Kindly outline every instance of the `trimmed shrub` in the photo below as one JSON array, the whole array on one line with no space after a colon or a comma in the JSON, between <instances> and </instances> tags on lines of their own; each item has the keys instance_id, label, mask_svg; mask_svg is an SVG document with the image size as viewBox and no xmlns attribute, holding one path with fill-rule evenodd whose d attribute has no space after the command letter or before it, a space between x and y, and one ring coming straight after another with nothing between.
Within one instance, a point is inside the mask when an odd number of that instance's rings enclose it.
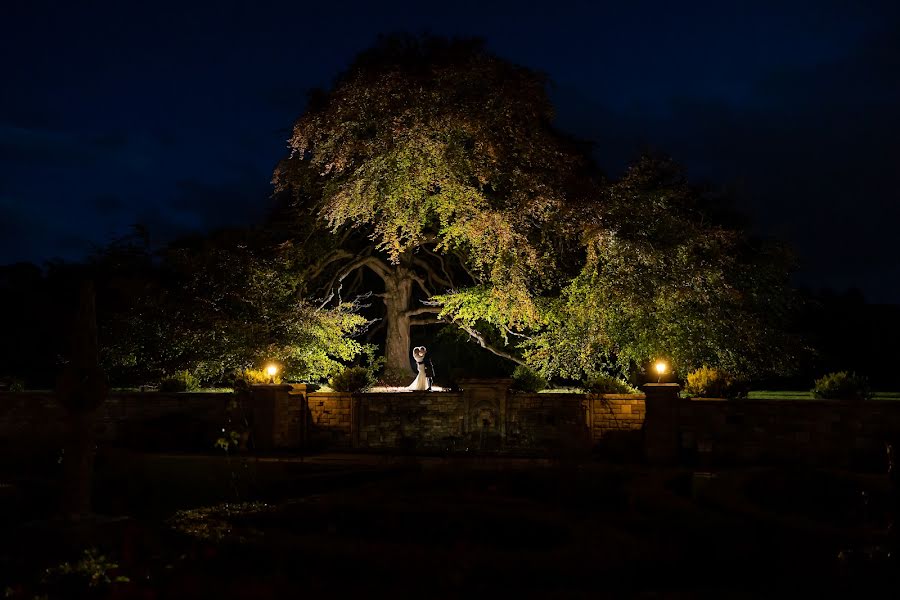
<instances>
[{"instance_id":1,"label":"trimmed shrub","mask_svg":"<svg viewBox=\"0 0 900 600\"><path fill-rule=\"evenodd\" d=\"M730 398L730 399L747 397L749 387L746 381L731 375L717 368L703 366L689 373L686 378L684 390L690 397Z\"/></svg>"},{"instance_id":2,"label":"trimmed shrub","mask_svg":"<svg viewBox=\"0 0 900 600\"><path fill-rule=\"evenodd\" d=\"M415 377L409 370L386 368L382 374L377 377L373 377L373 381L377 382L380 385L390 387L401 387L409 385Z\"/></svg>"},{"instance_id":3,"label":"trimmed shrub","mask_svg":"<svg viewBox=\"0 0 900 600\"><path fill-rule=\"evenodd\" d=\"M841 371L827 374L816 380L812 391L814 398L825 399L852 400L863 400L871 398L872 394L866 377L845 371Z\"/></svg>"},{"instance_id":4,"label":"trimmed shrub","mask_svg":"<svg viewBox=\"0 0 900 600\"><path fill-rule=\"evenodd\" d=\"M547 380L535 371L523 365L518 365L512 373L513 382L512 386L515 390L534 393L547 388Z\"/></svg>"},{"instance_id":5,"label":"trimmed shrub","mask_svg":"<svg viewBox=\"0 0 900 600\"><path fill-rule=\"evenodd\" d=\"M200 383L198 378L194 376L191 372L187 370L174 372L176 373L161 380L158 388L160 392L166 392L170 393L177 392L190 392L200 390Z\"/></svg>"},{"instance_id":6,"label":"trimmed shrub","mask_svg":"<svg viewBox=\"0 0 900 600\"><path fill-rule=\"evenodd\" d=\"M590 377L583 382L583 386L586 391L596 394L628 394L637 393L638 390L623 380L613 376L605 374L598 374Z\"/></svg>"},{"instance_id":7,"label":"trimmed shrub","mask_svg":"<svg viewBox=\"0 0 900 600\"><path fill-rule=\"evenodd\" d=\"M341 392L362 392L367 390L375 383L370 370L359 366L352 367L348 367L333 377L329 382L329 386L336 391Z\"/></svg>"}]
</instances>

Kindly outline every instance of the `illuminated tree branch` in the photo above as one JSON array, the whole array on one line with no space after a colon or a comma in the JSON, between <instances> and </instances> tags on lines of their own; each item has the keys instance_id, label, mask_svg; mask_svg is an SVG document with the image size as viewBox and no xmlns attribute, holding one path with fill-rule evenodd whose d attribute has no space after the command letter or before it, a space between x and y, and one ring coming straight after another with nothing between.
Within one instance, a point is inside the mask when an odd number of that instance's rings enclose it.
<instances>
[{"instance_id":1,"label":"illuminated tree branch","mask_svg":"<svg viewBox=\"0 0 900 600\"><path fill-rule=\"evenodd\" d=\"M487 342L483 335L473 328L459 323L456 324L465 331L483 348L500 357L507 359L520 365L525 365L526 363L521 359L511 354L497 348Z\"/></svg>"},{"instance_id":2,"label":"illuminated tree branch","mask_svg":"<svg viewBox=\"0 0 900 600\"><path fill-rule=\"evenodd\" d=\"M320 308L327 306L336 295L340 298L342 288L344 279L361 267L366 266L378 275L384 279L389 276L389 268L379 259L369 255L359 257L347 265L334 276L326 289L330 291L320 304Z\"/></svg>"},{"instance_id":3,"label":"illuminated tree branch","mask_svg":"<svg viewBox=\"0 0 900 600\"><path fill-rule=\"evenodd\" d=\"M442 276L436 272L428 262L415 256L412 261L423 270L424 270L429 279L434 282L447 288L452 288L453 284L449 279ZM438 257L441 261L443 270L443 261ZM439 256L435 254L431 253L433 256ZM445 275L447 271L444 269Z\"/></svg>"},{"instance_id":4,"label":"illuminated tree branch","mask_svg":"<svg viewBox=\"0 0 900 600\"><path fill-rule=\"evenodd\" d=\"M425 314L437 314L441 312L441 308L436 306L422 306L417 308L406 311L405 315L410 317Z\"/></svg>"}]
</instances>

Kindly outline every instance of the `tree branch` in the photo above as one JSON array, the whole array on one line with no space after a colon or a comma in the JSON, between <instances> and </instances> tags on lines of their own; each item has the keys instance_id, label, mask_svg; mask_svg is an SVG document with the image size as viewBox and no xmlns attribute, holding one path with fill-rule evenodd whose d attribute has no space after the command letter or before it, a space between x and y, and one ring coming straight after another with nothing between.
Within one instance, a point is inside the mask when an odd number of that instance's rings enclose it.
<instances>
[{"instance_id":1,"label":"tree branch","mask_svg":"<svg viewBox=\"0 0 900 600\"><path fill-rule=\"evenodd\" d=\"M517 357L493 346L486 341L483 335L473 328L457 323L458 326L465 331L483 348L498 356L512 361L520 365L525 365L524 361Z\"/></svg>"},{"instance_id":2,"label":"tree branch","mask_svg":"<svg viewBox=\"0 0 900 600\"><path fill-rule=\"evenodd\" d=\"M424 314L436 314L440 313L442 309L437 306L424 306L413 309L406 310L404 314L409 317L416 316Z\"/></svg>"},{"instance_id":3,"label":"tree branch","mask_svg":"<svg viewBox=\"0 0 900 600\"><path fill-rule=\"evenodd\" d=\"M424 293L428 296L434 295L432 291L428 287L425 282L421 277L414 273L413 272L410 276L419 286Z\"/></svg>"},{"instance_id":4,"label":"tree branch","mask_svg":"<svg viewBox=\"0 0 900 600\"><path fill-rule=\"evenodd\" d=\"M380 318L372 320L377 322L374 327L369 328L367 332L366 339L367 341L371 341L374 336L374 334L385 327L385 320Z\"/></svg>"},{"instance_id":5,"label":"tree branch","mask_svg":"<svg viewBox=\"0 0 900 600\"><path fill-rule=\"evenodd\" d=\"M375 257L368 255L364 255L358 257L338 272L334 276L326 289L330 291L327 297L320 303L320 308L324 308L337 294L340 299L340 295L344 279L352 273L363 266L367 266L384 279L388 276L389 271L382 261Z\"/></svg>"},{"instance_id":6,"label":"tree branch","mask_svg":"<svg viewBox=\"0 0 900 600\"><path fill-rule=\"evenodd\" d=\"M334 251L314 267L312 271L307 275L306 279L311 280L316 278L321 275L325 268L336 261L348 258L351 258L355 255L345 250L340 249Z\"/></svg>"},{"instance_id":7,"label":"tree branch","mask_svg":"<svg viewBox=\"0 0 900 600\"><path fill-rule=\"evenodd\" d=\"M366 257L366 259L363 264L368 267L380 277L383 279L387 279L390 275L391 268L387 263L376 257L370 255Z\"/></svg>"},{"instance_id":8,"label":"tree branch","mask_svg":"<svg viewBox=\"0 0 900 600\"><path fill-rule=\"evenodd\" d=\"M432 317L427 317L413 320L412 318L409 322L410 326L418 326L434 324L443 324L448 322L441 320L439 317L436 316Z\"/></svg>"},{"instance_id":9,"label":"tree branch","mask_svg":"<svg viewBox=\"0 0 900 600\"><path fill-rule=\"evenodd\" d=\"M459 262L461 267L471 279L475 283L481 283L481 278L479 277L472 271L467 266L463 256L458 252L454 252L454 254L457 258Z\"/></svg>"},{"instance_id":10,"label":"tree branch","mask_svg":"<svg viewBox=\"0 0 900 600\"><path fill-rule=\"evenodd\" d=\"M438 284L449 288L453 288L452 282L437 273L428 262L418 257L414 257L413 260L416 265L423 269L428 276L430 280Z\"/></svg>"},{"instance_id":11,"label":"tree branch","mask_svg":"<svg viewBox=\"0 0 900 600\"><path fill-rule=\"evenodd\" d=\"M444 275L447 287L451 288L455 288L452 277L446 267L446 263L443 257L439 254L429 249L423 245L422 249L429 254L437 259L441 265L441 269Z\"/></svg>"}]
</instances>

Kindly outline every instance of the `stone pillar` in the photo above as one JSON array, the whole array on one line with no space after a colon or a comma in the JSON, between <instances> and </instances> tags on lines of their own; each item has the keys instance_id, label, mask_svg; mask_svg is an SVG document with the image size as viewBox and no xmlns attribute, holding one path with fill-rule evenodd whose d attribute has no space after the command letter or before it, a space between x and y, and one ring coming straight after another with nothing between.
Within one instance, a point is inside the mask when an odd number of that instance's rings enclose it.
<instances>
[{"instance_id":1,"label":"stone pillar","mask_svg":"<svg viewBox=\"0 0 900 600\"><path fill-rule=\"evenodd\" d=\"M642 388L646 396L645 403L646 410L644 423L645 449L647 460L652 464L672 464L678 461L679 445L678 416L680 400L679 396L680 386L675 383L644 384Z\"/></svg>"},{"instance_id":2,"label":"stone pillar","mask_svg":"<svg viewBox=\"0 0 900 600\"><path fill-rule=\"evenodd\" d=\"M256 450L269 451L283 449L298 449L304 445L306 429L306 404L307 386L303 384L264 384L251 386L251 397L252 430Z\"/></svg>"}]
</instances>

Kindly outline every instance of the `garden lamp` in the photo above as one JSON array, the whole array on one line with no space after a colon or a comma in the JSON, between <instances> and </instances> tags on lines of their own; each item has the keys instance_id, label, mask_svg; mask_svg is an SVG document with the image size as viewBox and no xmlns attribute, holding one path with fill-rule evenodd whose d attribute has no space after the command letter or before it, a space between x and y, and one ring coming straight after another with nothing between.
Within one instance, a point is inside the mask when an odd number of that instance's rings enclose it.
<instances>
[{"instance_id":1,"label":"garden lamp","mask_svg":"<svg viewBox=\"0 0 900 600\"><path fill-rule=\"evenodd\" d=\"M274 379L278 372L278 367L274 364L269 364L266 368L266 372L269 377L269 383L273 384L275 383Z\"/></svg>"},{"instance_id":2,"label":"garden lamp","mask_svg":"<svg viewBox=\"0 0 900 600\"><path fill-rule=\"evenodd\" d=\"M657 361L655 365L655 369L658 375L658 384L661 380L661 377L667 372L668 366L665 361Z\"/></svg>"}]
</instances>

